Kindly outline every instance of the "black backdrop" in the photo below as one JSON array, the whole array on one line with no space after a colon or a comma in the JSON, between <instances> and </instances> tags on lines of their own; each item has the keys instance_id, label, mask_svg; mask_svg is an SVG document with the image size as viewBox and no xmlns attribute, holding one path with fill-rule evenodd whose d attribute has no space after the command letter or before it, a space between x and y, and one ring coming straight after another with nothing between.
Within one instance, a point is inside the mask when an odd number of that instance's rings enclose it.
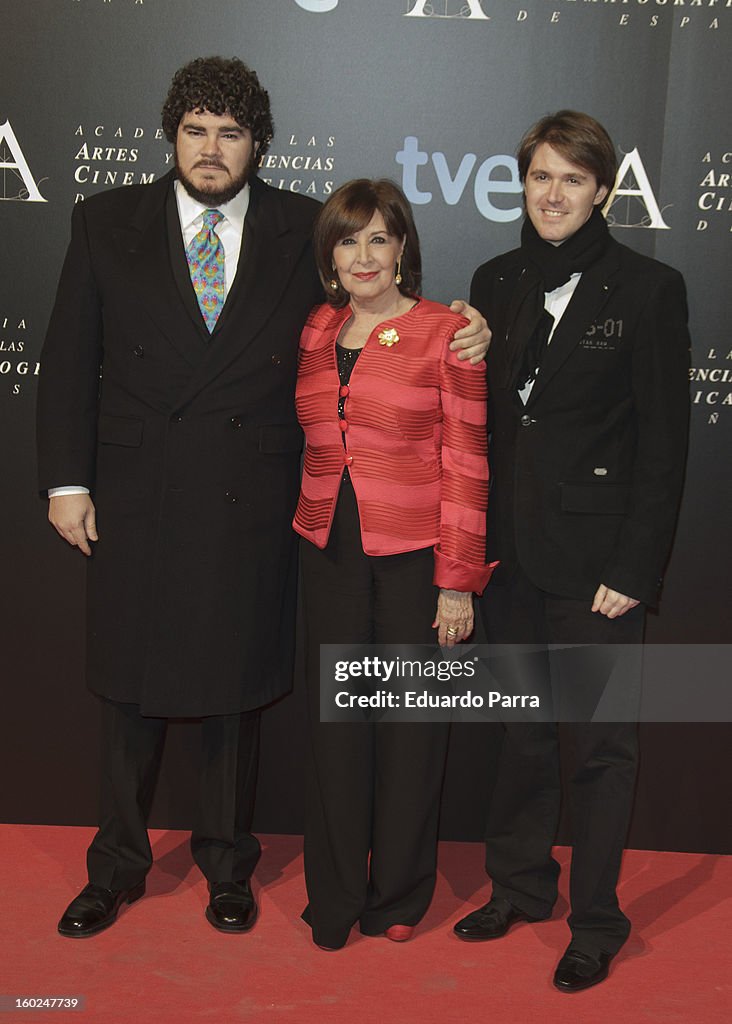
<instances>
[{"instance_id":1,"label":"black backdrop","mask_svg":"<svg viewBox=\"0 0 732 1024\"><path fill-rule=\"evenodd\" d=\"M648 639L656 643L709 643L727 640L729 609L729 475L726 469L732 418L729 261L732 155L727 102L732 2L648 0L285 0L34 0L32 21L20 0L0 0L5 47L0 113L0 206L3 234L0 304L0 401L3 489L0 517L3 556L2 611L3 716L0 725L2 821L89 824L95 820L97 708L83 686L83 564L51 531L35 488L33 421L38 357L67 238L71 204L100 189L153 179L165 170L170 151L159 130L159 112L172 72L196 54L237 54L256 68L272 97L277 133L261 175L272 183L322 198L349 177L387 175L400 182L413 201L425 255L425 294L444 301L465 294L477 263L516 244L521 202L512 154L522 130L543 113L565 105L586 110L604 122L616 142L624 170L608 217L619 240L682 269L689 288L693 334L692 439L686 491L660 615L650 616ZM643 755L630 846L646 848L729 852L729 724L643 725ZM262 831L300 831L303 700L299 673L295 693L266 714L256 827ZM478 838L501 734L492 726L463 725L454 730L443 809L444 838ZM194 785L195 726L173 725L152 823L185 827Z\"/></svg>"}]
</instances>

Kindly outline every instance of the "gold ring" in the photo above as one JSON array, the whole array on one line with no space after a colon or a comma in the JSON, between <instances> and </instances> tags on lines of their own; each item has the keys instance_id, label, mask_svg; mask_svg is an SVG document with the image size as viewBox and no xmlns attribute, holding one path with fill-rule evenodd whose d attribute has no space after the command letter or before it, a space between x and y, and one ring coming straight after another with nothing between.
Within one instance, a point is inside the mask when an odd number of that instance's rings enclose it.
<instances>
[{"instance_id":1,"label":"gold ring","mask_svg":"<svg viewBox=\"0 0 732 1024\"><path fill-rule=\"evenodd\" d=\"M446 631L447 635L450 636L456 636L458 632L458 629L454 627L448 627Z\"/></svg>"}]
</instances>

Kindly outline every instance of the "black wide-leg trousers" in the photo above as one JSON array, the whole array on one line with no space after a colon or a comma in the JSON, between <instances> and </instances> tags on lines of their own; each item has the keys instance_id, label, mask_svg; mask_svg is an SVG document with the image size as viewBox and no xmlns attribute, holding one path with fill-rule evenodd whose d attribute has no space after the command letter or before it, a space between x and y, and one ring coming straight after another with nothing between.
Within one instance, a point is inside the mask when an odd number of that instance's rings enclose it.
<instances>
[{"instance_id":1,"label":"black wide-leg trousers","mask_svg":"<svg viewBox=\"0 0 732 1024\"><path fill-rule=\"evenodd\" d=\"M394 924L416 925L428 908L435 885L439 806L449 730L447 723L320 723L319 649L321 643L435 643L434 618L438 591L432 584L434 565L432 549L381 557L368 556L363 553L357 507L351 483L343 481L327 548L321 551L307 541L301 545L307 644L308 707L312 754L309 773L304 852L305 873L309 904L302 917L311 925L315 943L334 948L342 947L356 921L364 934L378 935Z\"/></svg>"},{"instance_id":2,"label":"black wide-leg trousers","mask_svg":"<svg viewBox=\"0 0 732 1024\"><path fill-rule=\"evenodd\" d=\"M571 913L568 920L574 946L591 955L617 952L628 936L631 924L618 905L616 888L633 801L638 753L636 722L573 721L559 726L553 722L506 723L498 776L489 811L486 830L486 869L493 881L493 896L505 898L533 918L549 917L557 896L558 865L551 854L561 810L560 737L569 767L568 790L573 841L570 886ZM541 591L519 569L507 585L489 585L480 602L487 636L491 644L560 644L637 645L637 657L631 653L628 676L620 681L632 698L626 704L632 708L639 692L644 613L642 605L613 620L590 610L591 602L566 598ZM515 690L522 693L520 676L533 675L533 686L542 686L537 677L546 672L545 693L551 693L550 660L516 653ZM578 681L590 693L604 681L588 678ZM601 669L607 661L596 659Z\"/></svg>"},{"instance_id":3,"label":"black wide-leg trousers","mask_svg":"<svg viewBox=\"0 0 732 1024\"><path fill-rule=\"evenodd\" d=\"M142 716L138 705L101 699L102 721L100 812L99 829L87 852L89 882L111 889L130 889L144 879L153 861L147 830L147 822L162 757L168 719ZM260 844L251 832L258 760L259 711L201 718L198 804L191 839L191 849L195 861L209 882L237 881L249 878L260 856Z\"/></svg>"}]
</instances>

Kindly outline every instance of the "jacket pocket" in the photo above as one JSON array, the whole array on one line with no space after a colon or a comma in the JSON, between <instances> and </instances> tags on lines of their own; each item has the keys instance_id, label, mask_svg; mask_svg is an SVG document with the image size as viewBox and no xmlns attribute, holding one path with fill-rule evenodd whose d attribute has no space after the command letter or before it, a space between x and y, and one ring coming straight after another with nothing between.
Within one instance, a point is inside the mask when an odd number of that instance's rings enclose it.
<instances>
[{"instance_id":1,"label":"jacket pocket","mask_svg":"<svg viewBox=\"0 0 732 1024\"><path fill-rule=\"evenodd\" d=\"M133 417L126 417L103 414L99 416L98 429L98 443L127 447L141 447L144 422L141 418Z\"/></svg>"},{"instance_id":2,"label":"jacket pocket","mask_svg":"<svg viewBox=\"0 0 732 1024\"><path fill-rule=\"evenodd\" d=\"M563 512L590 514L621 515L627 512L630 500L630 486L626 484L604 483L581 484L561 483L560 487L561 495L561 508Z\"/></svg>"}]
</instances>

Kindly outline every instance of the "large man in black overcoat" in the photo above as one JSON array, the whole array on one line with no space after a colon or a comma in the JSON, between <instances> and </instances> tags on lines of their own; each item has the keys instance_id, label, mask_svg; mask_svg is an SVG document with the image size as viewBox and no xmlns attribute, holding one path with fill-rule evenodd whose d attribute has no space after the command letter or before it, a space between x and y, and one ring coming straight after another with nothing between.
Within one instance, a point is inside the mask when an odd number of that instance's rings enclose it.
<instances>
[{"instance_id":1,"label":"large man in black overcoat","mask_svg":"<svg viewBox=\"0 0 732 1024\"><path fill-rule=\"evenodd\" d=\"M153 184L119 189L92 197L74 209L71 239L44 348L39 396L40 487L51 489L50 518L61 534L87 551L100 535L88 568L88 684L103 700L101 827L88 853L89 886L68 910L59 927L65 935L89 935L113 921L121 902L141 896L151 857L145 826L168 716L205 716L202 725L201 804L191 840L195 858L211 885L210 921L228 930L249 927L256 913L247 883L260 853L250 827L257 749L258 709L290 688L295 555L289 522L296 501L301 435L292 407L298 335L306 316L321 294L310 251L310 233L317 202L266 187L250 172L273 135L268 98L254 74L237 61L206 60L181 69L174 80L163 114L166 135L176 146L176 170ZM227 217L225 303L210 333L193 289L186 252L207 208L217 208Z\"/></svg>"},{"instance_id":2,"label":"large man in black overcoat","mask_svg":"<svg viewBox=\"0 0 732 1024\"><path fill-rule=\"evenodd\" d=\"M247 931L257 918L249 880L261 850L251 830L260 709L290 688L294 622L296 551L291 523L297 496L302 439L293 404L298 341L307 313L323 298L310 247L311 226L319 205L309 198L267 187L253 173L273 135L269 98L253 72L236 59L197 59L176 72L163 112L163 128L175 148L176 170L152 185L127 187L94 196L75 208L69 247L42 357L38 415L40 487L50 493L49 519L63 537L90 557L88 600L88 685L103 701L101 824L88 853L89 884L67 909L58 927L68 937L92 935L115 922L120 906L141 896L152 856L145 828L169 717L201 717L200 804L191 842L194 856L210 885L207 919L222 931ZM488 334L480 317L459 344L475 359L484 354Z\"/></svg>"},{"instance_id":3,"label":"large man in black overcoat","mask_svg":"<svg viewBox=\"0 0 732 1024\"><path fill-rule=\"evenodd\" d=\"M524 137L517 156L527 207L520 247L481 266L473 278L471 300L487 318L494 337L488 357L492 487L488 518L488 559L502 561L482 599L487 636L493 643L519 645L600 645L605 654L594 659L600 676L575 679L568 696L576 702L572 713L569 794L574 841L570 888L572 940L554 975L555 986L569 992L602 982L631 925L617 904L616 885L631 810L637 759L637 729L633 722L581 722L587 689L596 694L588 706L596 707L611 645L641 645L645 606L654 606L674 529L683 476L687 441L689 344L684 283L677 271L618 244L609 233L600 209L613 185L617 169L614 146L602 126L583 113L563 111L540 120ZM559 867L551 855L560 809L559 734L555 723L507 724L486 833L486 868L493 881L493 900L455 925L458 936L470 940L499 938L516 920L548 918L556 899ZM515 647L517 692L524 680L550 693L549 661ZM634 671L620 683L638 699Z\"/></svg>"}]
</instances>

